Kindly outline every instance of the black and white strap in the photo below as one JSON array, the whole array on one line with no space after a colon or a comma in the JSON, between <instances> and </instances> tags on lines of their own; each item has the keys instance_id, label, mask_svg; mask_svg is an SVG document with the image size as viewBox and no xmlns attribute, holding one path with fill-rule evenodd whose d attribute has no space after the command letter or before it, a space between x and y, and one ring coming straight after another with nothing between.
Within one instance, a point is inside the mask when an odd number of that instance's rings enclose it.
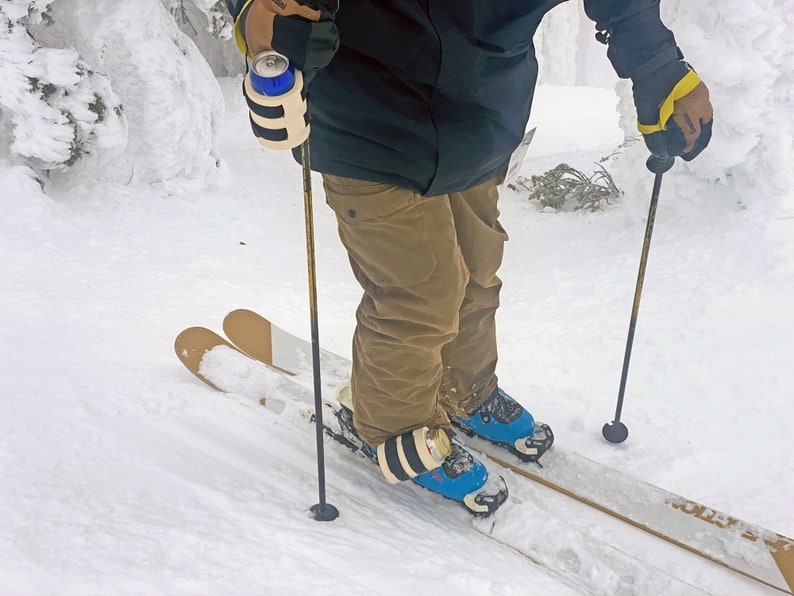
<instances>
[{"instance_id":1,"label":"black and white strap","mask_svg":"<svg viewBox=\"0 0 794 596\"><path fill-rule=\"evenodd\" d=\"M409 479L431 470L439 467L451 452L451 445L447 435L443 429L430 429L425 427L389 438L377 448L378 460L381 470L388 482L395 484Z\"/></svg>"}]
</instances>

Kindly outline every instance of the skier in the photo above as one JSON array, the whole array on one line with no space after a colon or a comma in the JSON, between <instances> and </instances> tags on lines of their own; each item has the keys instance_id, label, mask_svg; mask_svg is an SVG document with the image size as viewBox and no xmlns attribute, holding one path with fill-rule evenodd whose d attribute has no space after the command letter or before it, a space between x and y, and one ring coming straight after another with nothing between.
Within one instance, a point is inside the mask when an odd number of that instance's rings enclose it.
<instances>
[{"instance_id":1,"label":"skier","mask_svg":"<svg viewBox=\"0 0 794 596\"><path fill-rule=\"evenodd\" d=\"M351 436L360 439L392 483L408 479L463 504L474 514L489 515L505 500L508 491L501 477L493 476L452 436L451 425L502 445L523 461L536 461L553 443L553 433L499 387L496 374L497 352L494 317L502 283L497 275L507 235L498 220L497 187L503 180L509 158L525 134L537 73L532 37L544 14L563 0L342 0L227 0L240 49L249 59L266 49L281 53L302 73L311 116L311 166L322 173L327 202L336 214L340 236L363 294L356 316L349 407L340 410L339 421ZM639 128L652 154L693 159L707 146L711 135L712 111L707 87L684 60L672 33L661 22L659 0L585 0L584 5L619 77L632 79ZM268 118L252 93L246 93L252 113ZM273 134L252 119L254 135L267 141Z\"/></svg>"}]
</instances>

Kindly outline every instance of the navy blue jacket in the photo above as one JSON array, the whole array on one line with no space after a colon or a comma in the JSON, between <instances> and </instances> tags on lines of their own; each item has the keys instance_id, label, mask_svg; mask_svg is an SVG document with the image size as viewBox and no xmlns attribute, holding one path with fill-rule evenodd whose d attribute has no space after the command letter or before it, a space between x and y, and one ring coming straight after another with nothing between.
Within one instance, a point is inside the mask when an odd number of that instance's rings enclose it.
<instances>
[{"instance_id":1,"label":"navy blue jacket","mask_svg":"<svg viewBox=\"0 0 794 596\"><path fill-rule=\"evenodd\" d=\"M429 196L468 189L496 175L506 167L509 157L523 136L530 111L538 69L532 38L544 14L564 0L341 0L334 16L335 0L309 0L314 7L329 9L323 14L333 19L338 33L335 55L325 67L318 70L309 85L312 165L316 171L405 187ZM619 76L631 77L651 64L655 68L665 61L679 59L672 33L660 22L658 0L585 0L585 9L609 44L609 56ZM281 36L277 27L272 48L285 54L299 68L325 62L309 54L322 50L322 43L308 43L300 34L298 43ZM227 0L233 16L240 16L243 0ZM290 31L312 28L310 21L290 23Z\"/></svg>"}]
</instances>

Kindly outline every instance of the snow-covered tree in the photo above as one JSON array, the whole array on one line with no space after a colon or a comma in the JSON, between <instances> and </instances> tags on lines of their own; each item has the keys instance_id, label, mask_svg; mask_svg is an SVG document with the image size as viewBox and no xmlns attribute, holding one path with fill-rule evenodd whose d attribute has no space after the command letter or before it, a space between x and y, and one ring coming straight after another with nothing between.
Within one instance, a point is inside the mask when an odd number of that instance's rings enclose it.
<instances>
[{"instance_id":1,"label":"snow-covered tree","mask_svg":"<svg viewBox=\"0 0 794 596\"><path fill-rule=\"evenodd\" d=\"M663 21L674 33L686 56L709 86L715 111L714 135L710 147L695 161L682 165L689 173L685 180L676 179L676 196L698 203L702 200L721 201L725 204L746 206L763 201L774 210L782 206L765 200L771 197L792 197L790 190L794 185L794 170L789 166L794 154L794 51L789 40L794 38L794 18L790 0L761 0L752 3L730 0L714 3L701 3L684 0L666 0L661 3ZM636 115L629 81L615 81L615 75L602 70L607 65L606 49L592 39L593 25L583 14L580 2L568 2L555 9L545 18L536 40L542 83L599 86L610 80L615 82L619 97L620 124L626 134L625 150L612 166L620 186L631 196L643 197L647 181L642 164L648 154L636 129ZM794 204L781 207L788 215L794 214Z\"/></svg>"},{"instance_id":2,"label":"snow-covered tree","mask_svg":"<svg viewBox=\"0 0 794 596\"><path fill-rule=\"evenodd\" d=\"M604 46L595 40L596 26L585 14L582 0L561 3L545 16L534 39L540 69L538 81L542 84L606 87L613 87L615 75L607 59Z\"/></svg>"},{"instance_id":3,"label":"snow-covered tree","mask_svg":"<svg viewBox=\"0 0 794 596\"><path fill-rule=\"evenodd\" d=\"M191 38L210 65L216 76L226 76L240 74L244 68L244 62L233 40L233 24L224 0L162 0L164 5L174 17L181 31Z\"/></svg>"},{"instance_id":4,"label":"snow-covered tree","mask_svg":"<svg viewBox=\"0 0 794 596\"><path fill-rule=\"evenodd\" d=\"M711 189L745 205L764 202L771 197L791 197L794 175L790 164L794 154L794 52L790 39L794 39L794 17L791 0L760 0L750 3L739 0L726 0L716 3L703 3L684 0L666 0L662 5L662 16L668 26L674 30L686 56L709 86L715 111L714 137L710 148L690 166L691 171L705 183L700 190ZM785 207L794 216L794 204Z\"/></svg>"},{"instance_id":5,"label":"snow-covered tree","mask_svg":"<svg viewBox=\"0 0 794 596\"><path fill-rule=\"evenodd\" d=\"M219 157L216 135L223 109L223 100L214 74L194 43L178 27L174 17L159 0L143 0L133 3L104 0L5 0L0 6L0 132L0 154L37 170L63 170L76 164L98 178L135 183L149 183L173 180L202 181L216 169ZM218 8L204 2L206 14L214 15ZM228 34L219 16L216 34Z\"/></svg>"},{"instance_id":6,"label":"snow-covered tree","mask_svg":"<svg viewBox=\"0 0 794 596\"><path fill-rule=\"evenodd\" d=\"M45 26L52 20L48 10L53 0L5 0L0 6L0 140L0 152L14 155L40 170L63 169L87 157L123 144L125 135L121 104L108 79L93 68L72 47L45 47L31 32L37 27Z\"/></svg>"}]
</instances>

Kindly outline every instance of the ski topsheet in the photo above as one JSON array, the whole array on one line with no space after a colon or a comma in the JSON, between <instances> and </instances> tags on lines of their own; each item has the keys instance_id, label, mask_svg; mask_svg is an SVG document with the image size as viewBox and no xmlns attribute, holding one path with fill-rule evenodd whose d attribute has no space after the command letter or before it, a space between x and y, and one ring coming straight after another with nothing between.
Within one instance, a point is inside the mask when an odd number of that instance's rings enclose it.
<instances>
[{"instance_id":1,"label":"ski topsheet","mask_svg":"<svg viewBox=\"0 0 794 596\"><path fill-rule=\"evenodd\" d=\"M543 457L544 468L514 460L510 454L486 441L466 438L466 443L499 465L675 545L784 593L794 594L794 542L790 539L679 496L556 446ZM224 321L224 329L232 343L246 354L285 373L296 374L311 368L311 344L280 329L253 311L242 309L230 312ZM203 381L217 388L201 371L195 357L217 346L222 350L231 347L223 338L211 339L204 333L192 328L180 334L175 345L177 354L186 366ZM320 355L323 372L349 371L349 361L324 350ZM190 345L194 335L200 339L196 347Z\"/></svg>"}]
</instances>

